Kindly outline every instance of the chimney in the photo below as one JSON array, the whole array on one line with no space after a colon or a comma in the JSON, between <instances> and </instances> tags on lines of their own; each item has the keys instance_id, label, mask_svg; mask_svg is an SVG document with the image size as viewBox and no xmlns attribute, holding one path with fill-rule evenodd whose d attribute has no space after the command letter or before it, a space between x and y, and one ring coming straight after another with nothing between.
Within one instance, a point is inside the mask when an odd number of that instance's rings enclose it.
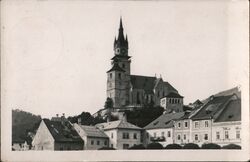
<instances>
[{"instance_id":1,"label":"chimney","mask_svg":"<svg viewBox=\"0 0 250 162\"><path fill-rule=\"evenodd\" d=\"M56 114L56 117L59 117L59 114Z\"/></svg>"},{"instance_id":2,"label":"chimney","mask_svg":"<svg viewBox=\"0 0 250 162\"><path fill-rule=\"evenodd\" d=\"M81 125L81 117L79 117L78 120L78 124Z\"/></svg>"}]
</instances>

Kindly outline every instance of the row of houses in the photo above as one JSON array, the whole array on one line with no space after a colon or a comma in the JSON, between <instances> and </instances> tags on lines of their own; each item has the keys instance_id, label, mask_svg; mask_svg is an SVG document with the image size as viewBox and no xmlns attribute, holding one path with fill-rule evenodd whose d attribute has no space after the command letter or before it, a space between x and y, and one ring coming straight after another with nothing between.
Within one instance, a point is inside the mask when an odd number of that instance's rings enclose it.
<instances>
[{"instance_id":1,"label":"row of houses","mask_svg":"<svg viewBox=\"0 0 250 162\"><path fill-rule=\"evenodd\" d=\"M192 108L184 111L179 104L182 103L182 96L180 96L171 94L180 100L170 100L165 98L164 102L161 101L162 105L165 109L164 113L156 119L143 128L141 128L128 122L127 121L125 116L116 121L108 121L104 123L100 123L94 126L89 126L81 125L81 121L73 124L64 117L53 117L51 120L47 119L43 119L32 142L32 149L37 150L96 150L102 148L127 149L135 145L143 144L144 146L156 142L161 144L165 147L166 145L175 143L177 144L184 145L187 143L195 143L199 145L206 143L215 143L221 145L221 146L233 143L234 144L241 145L241 100L240 93L235 93L235 88L234 90L226 93L221 93L211 96L205 100L201 101L197 100L196 102L188 106ZM176 106L169 108L166 106L168 101L176 103Z\"/></svg>"}]
</instances>

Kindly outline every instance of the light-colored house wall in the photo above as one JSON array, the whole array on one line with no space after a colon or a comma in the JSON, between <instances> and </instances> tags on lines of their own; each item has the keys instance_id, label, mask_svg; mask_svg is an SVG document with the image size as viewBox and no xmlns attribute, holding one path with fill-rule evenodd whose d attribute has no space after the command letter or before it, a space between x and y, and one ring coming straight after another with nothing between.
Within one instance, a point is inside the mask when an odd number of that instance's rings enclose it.
<instances>
[{"instance_id":1,"label":"light-colored house wall","mask_svg":"<svg viewBox=\"0 0 250 162\"><path fill-rule=\"evenodd\" d=\"M161 144L165 147L166 145L174 143L173 142L173 128L162 128L160 129L152 129L146 130L146 135L144 139L146 141L145 144L146 145L153 142L152 139L152 138L157 139L157 138L159 139L163 139L163 141L159 140L161 141L154 141L159 143ZM170 133L170 137L169 135Z\"/></svg>"},{"instance_id":2,"label":"light-colored house wall","mask_svg":"<svg viewBox=\"0 0 250 162\"><path fill-rule=\"evenodd\" d=\"M241 145L241 121L234 121L232 122L223 122L213 123L212 128L212 142L218 144L222 146L233 143L234 144ZM225 135L227 130L228 132L228 139L226 139ZM239 138L236 137L236 134L238 130L239 132ZM218 140L217 136L217 132L219 132L219 134L220 138Z\"/></svg>"},{"instance_id":3,"label":"light-colored house wall","mask_svg":"<svg viewBox=\"0 0 250 162\"><path fill-rule=\"evenodd\" d=\"M192 121L191 136L191 142L194 143L195 143L201 146L202 144L207 143L211 143L212 141L212 128L211 126L212 120L208 119L209 120L198 120ZM209 123L208 124L206 127L205 122ZM195 136L198 136L198 139L195 139ZM207 136L207 140L206 141L205 136ZM198 126L194 126L196 125L197 122L198 124Z\"/></svg>"},{"instance_id":4,"label":"light-colored house wall","mask_svg":"<svg viewBox=\"0 0 250 162\"><path fill-rule=\"evenodd\" d=\"M174 138L173 143L178 143L176 144L184 145L184 144L192 142L191 134L192 124L192 120L188 119L183 120L177 121L176 121L174 125ZM177 137L180 136L180 138ZM187 123L186 125L184 124Z\"/></svg>"},{"instance_id":5,"label":"light-colored house wall","mask_svg":"<svg viewBox=\"0 0 250 162\"><path fill-rule=\"evenodd\" d=\"M54 139L50 133L48 129L43 120L42 120L32 142L33 149L36 150L54 150Z\"/></svg>"}]
</instances>

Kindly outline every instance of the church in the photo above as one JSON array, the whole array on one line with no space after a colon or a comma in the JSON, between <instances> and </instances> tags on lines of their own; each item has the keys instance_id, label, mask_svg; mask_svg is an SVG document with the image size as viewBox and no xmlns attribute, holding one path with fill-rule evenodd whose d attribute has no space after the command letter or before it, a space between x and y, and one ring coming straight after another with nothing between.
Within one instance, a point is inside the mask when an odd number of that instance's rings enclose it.
<instances>
[{"instance_id":1,"label":"church","mask_svg":"<svg viewBox=\"0 0 250 162\"><path fill-rule=\"evenodd\" d=\"M143 107L148 105L153 106L161 106L160 100L165 97L172 98L183 98L173 86L169 83L165 81L160 77L159 79L155 76L131 75L131 56L129 56L129 47L128 38L124 36L122 19L120 18L119 30L118 37L115 37L113 48L114 52L114 56L111 59L111 63L112 67L107 71L107 88L106 92L107 94L107 98L111 98L113 102L113 107L118 109L135 108ZM183 105L183 100L180 101L172 104L179 104ZM166 101L171 101L170 99Z\"/></svg>"}]
</instances>

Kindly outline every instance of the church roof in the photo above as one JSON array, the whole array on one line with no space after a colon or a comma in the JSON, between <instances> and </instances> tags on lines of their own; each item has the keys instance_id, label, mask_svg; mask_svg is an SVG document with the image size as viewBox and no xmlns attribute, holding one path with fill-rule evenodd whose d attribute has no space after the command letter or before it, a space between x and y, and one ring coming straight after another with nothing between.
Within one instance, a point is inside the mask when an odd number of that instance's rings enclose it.
<instances>
[{"instance_id":1,"label":"church roof","mask_svg":"<svg viewBox=\"0 0 250 162\"><path fill-rule=\"evenodd\" d=\"M62 121L54 121L47 119L43 119L44 122L51 134L56 142L83 142L83 141L71 124L70 122L65 119L65 121L63 124Z\"/></svg>"},{"instance_id":2,"label":"church roof","mask_svg":"<svg viewBox=\"0 0 250 162\"><path fill-rule=\"evenodd\" d=\"M150 123L146 126L145 125L144 129L155 129L168 128L172 128L174 124L173 120L175 120L180 118L186 113L184 112L180 112L178 113L173 113L163 114L159 117Z\"/></svg>"},{"instance_id":3,"label":"church roof","mask_svg":"<svg viewBox=\"0 0 250 162\"><path fill-rule=\"evenodd\" d=\"M115 56L111 58L111 60L115 60L124 58L127 59L131 58L131 56L125 55L115 55Z\"/></svg>"},{"instance_id":4,"label":"church roof","mask_svg":"<svg viewBox=\"0 0 250 162\"><path fill-rule=\"evenodd\" d=\"M165 97L172 98L183 98L183 96L179 95L180 94L173 92L168 93Z\"/></svg>"},{"instance_id":5,"label":"church roof","mask_svg":"<svg viewBox=\"0 0 250 162\"><path fill-rule=\"evenodd\" d=\"M136 89L143 89L148 92L153 92L154 87L155 83L155 80L158 78L154 77L143 76L135 75L130 75L131 77L131 83L133 88Z\"/></svg>"},{"instance_id":6,"label":"church roof","mask_svg":"<svg viewBox=\"0 0 250 162\"><path fill-rule=\"evenodd\" d=\"M113 66L109 71L108 69L107 73L113 71L117 71L126 72L118 65L119 64L115 62L113 65Z\"/></svg>"}]
</instances>

